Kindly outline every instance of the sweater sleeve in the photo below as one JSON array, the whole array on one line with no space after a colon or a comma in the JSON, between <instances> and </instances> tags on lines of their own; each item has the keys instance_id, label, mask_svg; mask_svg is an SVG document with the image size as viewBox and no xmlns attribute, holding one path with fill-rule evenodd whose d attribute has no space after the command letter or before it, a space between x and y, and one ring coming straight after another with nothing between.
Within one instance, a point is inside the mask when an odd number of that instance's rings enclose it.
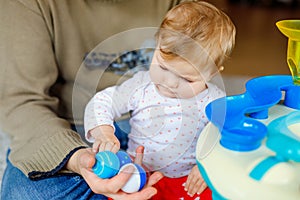
<instances>
[{"instance_id":1,"label":"sweater sleeve","mask_svg":"<svg viewBox=\"0 0 300 200\"><path fill-rule=\"evenodd\" d=\"M33 179L36 179L55 174L62 168L75 150L86 146L77 133L71 130L70 125L67 121L57 116L59 99L50 94L51 87L57 80L59 71L56 62L53 47L53 33L50 26L50 21L46 21L37 2L33 0L11 0L7 1L0 1L0 42L1 40L0 52L0 123L1 129L10 135L11 139L11 152L9 158L13 165L20 169L23 173Z\"/></svg>"}]
</instances>

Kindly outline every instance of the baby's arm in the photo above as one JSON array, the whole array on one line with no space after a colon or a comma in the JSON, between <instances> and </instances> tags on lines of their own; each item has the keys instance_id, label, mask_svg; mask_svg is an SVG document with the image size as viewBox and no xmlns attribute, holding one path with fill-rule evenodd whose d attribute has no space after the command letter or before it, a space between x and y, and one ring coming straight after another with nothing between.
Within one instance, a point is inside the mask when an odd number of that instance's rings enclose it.
<instances>
[{"instance_id":1,"label":"baby's arm","mask_svg":"<svg viewBox=\"0 0 300 200\"><path fill-rule=\"evenodd\" d=\"M149 80L148 73L144 72L138 72L134 77L124 82L120 85L107 88L101 91L96 93L86 106L84 116L84 120L85 136L88 141L94 144L92 149L96 152L104 150L111 150L115 153L120 147L120 143L114 134L114 130L113 123L115 119L120 117L124 114L136 109L139 104L140 97L142 96L143 91L141 86Z\"/></svg>"},{"instance_id":2,"label":"baby's arm","mask_svg":"<svg viewBox=\"0 0 300 200\"><path fill-rule=\"evenodd\" d=\"M111 151L115 153L120 149L120 143L116 136L114 134L114 127L113 127L110 125L100 125L91 130L90 130L88 134L94 139L93 147L92 148L94 152L104 151L106 150Z\"/></svg>"},{"instance_id":3,"label":"baby's arm","mask_svg":"<svg viewBox=\"0 0 300 200\"><path fill-rule=\"evenodd\" d=\"M185 186L185 189L191 197L195 195L196 193L199 194L203 192L206 189L207 185L202 177L198 168L196 164L192 169L189 175L188 176Z\"/></svg>"}]
</instances>

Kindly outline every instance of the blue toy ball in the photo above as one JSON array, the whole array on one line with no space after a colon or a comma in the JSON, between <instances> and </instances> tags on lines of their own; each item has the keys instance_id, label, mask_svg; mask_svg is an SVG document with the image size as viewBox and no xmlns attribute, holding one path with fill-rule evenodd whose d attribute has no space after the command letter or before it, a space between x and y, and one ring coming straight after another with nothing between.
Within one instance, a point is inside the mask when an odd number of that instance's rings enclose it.
<instances>
[{"instance_id":1,"label":"blue toy ball","mask_svg":"<svg viewBox=\"0 0 300 200\"><path fill-rule=\"evenodd\" d=\"M116 154L120 162L120 168L126 164L131 163L132 163L132 161L129 155L130 154L128 154L124 151L118 151Z\"/></svg>"},{"instance_id":2,"label":"blue toy ball","mask_svg":"<svg viewBox=\"0 0 300 200\"><path fill-rule=\"evenodd\" d=\"M127 153L123 151L118 151L115 155L113 152L109 151L105 151L101 152L96 153L96 162L92 169L95 174L99 177L103 179L110 178L123 171L126 166L130 165L134 166L135 170L128 181L122 189L123 191L127 193L131 193L136 192L142 189L146 183L146 173L145 171L140 165L132 163L132 161L130 157Z\"/></svg>"},{"instance_id":3,"label":"blue toy ball","mask_svg":"<svg viewBox=\"0 0 300 200\"><path fill-rule=\"evenodd\" d=\"M99 177L103 179L110 178L116 175L118 172L120 168L120 163L119 159L116 154L113 153L109 151L104 151L102 152L98 152L96 155L96 162L92 169L95 174Z\"/></svg>"},{"instance_id":4,"label":"blue toy ball","mask_svg":"<svg viewBox=\"0 0 300 200\"><path fill-rule=\"evenodd\" d=\"M123 171L126 166L131 165L135 167L135 170L126 184L121 188L124 192L129 193L131 193L139 191L143 188L146 183L147 178L146 177L146 173L145 171L140 165L132 163L128 163L130 164L126 164L120 169L119 173Z\"/></svg>"}]
</instances>

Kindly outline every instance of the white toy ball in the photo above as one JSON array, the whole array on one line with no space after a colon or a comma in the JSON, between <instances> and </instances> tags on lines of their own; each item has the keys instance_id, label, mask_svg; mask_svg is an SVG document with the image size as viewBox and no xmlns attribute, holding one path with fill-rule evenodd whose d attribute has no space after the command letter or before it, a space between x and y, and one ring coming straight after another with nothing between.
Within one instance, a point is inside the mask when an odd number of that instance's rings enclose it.
<instances>
[{"instance_id":1,"label":"white toy ball","mask_svg":"<svg viewBox=\"0 0 300 200\"><path fill-rule=\"evenodd\" d=\"M146 182L146 173L145 171L140 165L132 163L128 163L121 167L121 168L119 171L119 173L123 171L126 166L130 165L134 166L135 170L126 184L121 188L122 190L123 191L127 193L131 193L139 191L143 188Z\"/></svg>"}]
</instances>

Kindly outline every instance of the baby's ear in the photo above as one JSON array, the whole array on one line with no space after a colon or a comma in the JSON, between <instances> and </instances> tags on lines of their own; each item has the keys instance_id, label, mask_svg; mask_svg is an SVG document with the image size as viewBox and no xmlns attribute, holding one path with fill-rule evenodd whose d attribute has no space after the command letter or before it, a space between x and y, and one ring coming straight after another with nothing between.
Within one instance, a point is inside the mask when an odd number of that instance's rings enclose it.
<instances>
[{"instance_id":1,"label":"baby's ear","mask_svg":"<svg viewBox=\"0 0 300 200\"><path fill-rule=\"evenodd\" d=\"M224 70L224 66L220 66L219 68L219 72L222 72Z\"/></svg>"},{"instance_id":2,"label":"baby's ear","mask_svg":"<svg viewBox=\"0 0 300 200\"><path fill-rule=\"evenodd\" d=\"M224 66L220 66L217 70L209 75L205 80L207 83L209 81L215 76L219 73L223 71L225 69Z\"/></svg>"}]
</instances>

